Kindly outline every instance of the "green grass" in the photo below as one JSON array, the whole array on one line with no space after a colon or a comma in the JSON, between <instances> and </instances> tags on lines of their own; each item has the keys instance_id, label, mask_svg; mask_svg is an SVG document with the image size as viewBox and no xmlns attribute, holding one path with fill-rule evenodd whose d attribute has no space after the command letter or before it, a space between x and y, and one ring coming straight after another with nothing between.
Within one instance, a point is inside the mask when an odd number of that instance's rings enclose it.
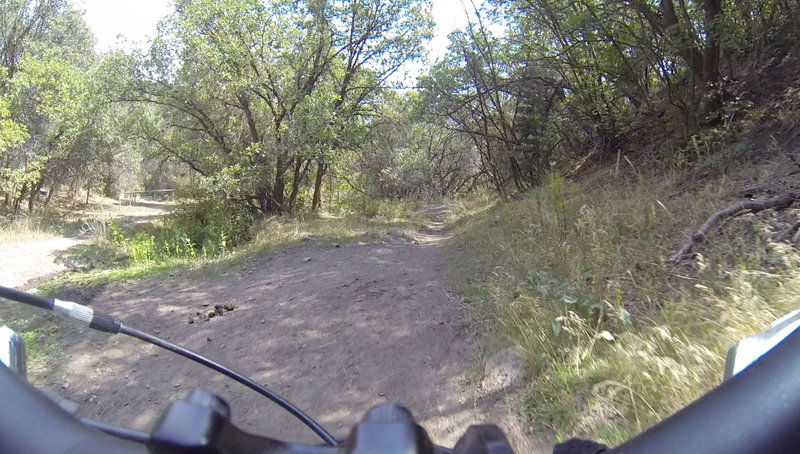
<instances>
[{"instance_id":1,"label":"green grass","mask_svg":"<svg viewBox=\"0 0 800 454\"><path fill-rule=\"evenodd\" d=\"M155 254L151 258L140 260L131 260L130 251L101 235L91 242L71 248L65 256L69 261L85 265L86 270L66 274L39 287L39 291L45 294L54 294L61 288L67 286L90 286L107 285L142 278L155 278L165 274L188 273L199 276L218 273L256 256L269 255L281 250L337 243L341 244L358 241L375 241L385 236L390 227L400 227L410 234L424 226L425 220L413 212L413 205L405 203L379 203L377 209L370 212L370 216L351 214L340 216L303 216L276 218L260 221L251 227L251 240L228 252L212 257L205 256L172 257Z\"/></svg>"},{"instance_id":2,"label":"green grass","mask_svg":"<svg viewBox=\"0 0 800 454\"><path fill-rule=\"evenodd\" d=\"M472 303L473 327L522 348L532 374L526 406L530 419L551 427L561 439L579 435L617 444L671 414L721 381L725 352L735 341L758 330L799 304L800 274L794 271L800 258L788 245L770 243L769 233L781 228L769 215L740 217L711 235L700 249L701 257L691 266L676 266L668 261L692 228L696 228L713 212L729 206L734 185L724 178L691 192L676 190L676 181L664 176L627 184L602 171L594 178L571 184L555 176L525 199L507 204L490 203L470 208L455 224L455 236L449 251L454 278Z\"/></svg>"}]
</instances>

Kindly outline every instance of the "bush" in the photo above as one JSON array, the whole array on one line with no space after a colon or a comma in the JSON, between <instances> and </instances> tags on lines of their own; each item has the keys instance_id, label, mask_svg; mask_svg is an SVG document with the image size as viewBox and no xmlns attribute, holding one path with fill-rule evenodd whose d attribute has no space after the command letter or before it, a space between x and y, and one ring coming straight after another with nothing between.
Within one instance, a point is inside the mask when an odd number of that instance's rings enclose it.
<instances>
[{"instance_id":1,"label":"bush","mask_svg":"<svg viewBox=\"0 0 800 454\"><path fill-rule=\"evenodd\" d=\"M155 236L140 232L135 235L129 242L131 261L138 263L144 263L152 261L156 258L156 247Z\"/></svg>"},{"instance_id":2,"label":"bush","mask_svg":"<svg viewBox=\"0 0 800 454\"><path fill-rule=\"evenodd\" d=\"M250 239L250 227L254 221L254 216L246 207L227 201L207 199L180 204L178 209L166 218L162 242L162 248L167 255L182 257L193 256L198 254L204 256L215 256L229 251L236 246Z\"/></svg>"},{"instance_id":3,"label":"bush","mask_svg":"<svg viewBox=\"0 0 800 454\"><path fill-rule=\"evenodd\" d=\"M129 239L118 225L113 222L104 227L104 244L113 245L116 249L128 254L130 263L141 264L162 261L168 259L193 259L199 257L214 257L230 251L236 246L250 239L250 228L255 218L243 207L237 205L214 200L202 200L181 204L176 211L166 217L161 228L137 233Z\"/></svg>"}]
</instances>

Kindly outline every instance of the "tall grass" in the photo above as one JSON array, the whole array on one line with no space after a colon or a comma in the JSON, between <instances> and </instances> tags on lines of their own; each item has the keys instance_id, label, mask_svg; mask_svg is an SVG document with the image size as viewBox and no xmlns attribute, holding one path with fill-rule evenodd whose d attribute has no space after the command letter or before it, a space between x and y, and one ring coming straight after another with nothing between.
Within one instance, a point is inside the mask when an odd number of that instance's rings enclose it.
<instances>
[{"instance_id":1,"label":"tall grass","mask_svg":"<svg viewBox=\"0 0 800 454\"><path fill-rule=\"evenodd\" d=\"M776 229L767 218L741 217L710 237L693 266L677 266L667 262L691 228L699 225L709 214L730 204L730 184L723 180L691 193L679 192L674 181L665 177L626 184L604 175L591 181L571 184L554 175L525 200L497 206L457 223L455 241L451 244L453 266L482 326L522 349L532 372L526 409L532 420L551 426L560 437L585 436L616 444L669 415L720 382L726 350L740 338L757 331L799 303L800 274L792 267L800 258L786 246L769 243L767 232Z\"/></svg>"},{"instance_id":2,"label":"tall grass","mask_svg":"<svg viewBox=\"0 0 800 454\"><path fill-rule=\"evenodd\" d=\"M32 216L19 215L4 218L0 217L0 245L4 244L29 241L33 241L50 238L55 234L51 230L47 228L46 224L41 218Z\"/></svg>"}]
</instances>

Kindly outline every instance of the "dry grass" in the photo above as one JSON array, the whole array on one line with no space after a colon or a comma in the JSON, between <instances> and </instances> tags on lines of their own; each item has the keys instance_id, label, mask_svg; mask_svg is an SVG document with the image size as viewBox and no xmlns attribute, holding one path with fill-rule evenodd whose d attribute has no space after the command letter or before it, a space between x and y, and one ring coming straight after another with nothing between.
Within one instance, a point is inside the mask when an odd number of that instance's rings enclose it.
<instances>
[{"instance_id":1,"label":"dry grass","mask_svg":"<svg viewBox=\"0 0 800 454\"><path fill-rule=\"evenodd\" d=\"M358 241L375 241L383 238L391 227L400 227L410 234L425 225L425 219L415 214L413 204L398 202L376 203L368 216L361 214L350 214L341 216L321 215L273 218L256 223L251 230L252 240L231 251L215 257L160 257L156 260L141 262L125 261L121 263L116 258L119 252L109 245L109 241L92 242L90 246L102 246L86 248L85 255L98 255L110 264L82 272L70 273L39 287L44 293L53 294L61 287L73 285L84 286L103 285L148 277L157 278L164 273L174 274L181 271L201 276L216 274L255 256L261 256L292 248Z\"/></svg>"},{"instance_id":2,"label":"dry grass","mask_svg":"<svg viewBox=\"0 0 800 454\"><path fill-rule=\"evenodd\" d=\"M531 419L551 426L560 437L585 436L616 444L670 414L720 382L726 351L735 341L758 330L799 303L800 273L793 271L800 258L789 246L768 242L769 233L779 228L771 214L739 217L714 234L701 249L701 257L690 267L679 267L667 262L691 229L699 225L711 213L728 205L735 185L723 177L691 193L676 190L677 182L670 178L634 178L635 183L621 183L612 168L578 183L567 183L555 176L525 200L496 206L458 222L451 255L454 273L473 304L477 328L498 333L505 341L523 348L532 372L527 409Z\"/></svg>"},{"instance_id":3,"label":"dry grass","mask_svg":"<svg viewBox=\"0 0 800 454\"><path fill-rule=\"evenodd\" d=\"M20 215L0 220L0 245L14 243L29 242L51 238L56 234L50 229L48 229L40 218Z\"/></svg>"},{"instance_id":4,"label":"dry grass","mask_svg":"<svg viewBox=\"0 0 800 454\"><path fill-rule=\"evenodd\" d=\"M337 216L328 214L269 219L258 224L254 229L254 239L246 249L282 249L288 246L310 241L334 241L343 242L379 238L385 235L390 227L398 227L412 233L425 225L425 219L414 213L413 205L402 203L384 203L367 215L361 214L352 214Z\"/></svg>"}]
</instances>

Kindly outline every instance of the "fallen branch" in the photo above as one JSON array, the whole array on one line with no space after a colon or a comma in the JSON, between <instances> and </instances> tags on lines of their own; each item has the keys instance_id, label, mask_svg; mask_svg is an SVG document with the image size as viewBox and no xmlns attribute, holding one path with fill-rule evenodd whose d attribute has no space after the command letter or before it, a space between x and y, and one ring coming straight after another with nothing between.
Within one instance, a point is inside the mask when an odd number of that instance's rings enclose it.
<instances>
[{"instance_id":1,"label":"fallen branch","mask_svg":"<svg viewBox=\"0 0 800 454\"><path fill-rule=\"evenodd\" d=\"M790 237L792 237L792 241L795 242L797 241L794 238L797 236L793 236L800 228L800 221L796 221L793 225L774 236L773 241L780 242L785 240Z\"/></svg>"},{"instance_id":2,"label":"fallen branch","mask_svg":"<svg viewBox=\"0 0 800 454\"><path fill-rule=\"evenodd\" d=\"M680 262L689 259L693 257L692 249L705 238L712 228L719 222L732 216L737 215L743 211L754 213L769 209L783 210L800 200L800 189L782 194L778 196L766 199L740 201L726 209L713 214L690 238L684 245L680 251L670 259L674 262Z\"/></svg>"}]
</instances>

